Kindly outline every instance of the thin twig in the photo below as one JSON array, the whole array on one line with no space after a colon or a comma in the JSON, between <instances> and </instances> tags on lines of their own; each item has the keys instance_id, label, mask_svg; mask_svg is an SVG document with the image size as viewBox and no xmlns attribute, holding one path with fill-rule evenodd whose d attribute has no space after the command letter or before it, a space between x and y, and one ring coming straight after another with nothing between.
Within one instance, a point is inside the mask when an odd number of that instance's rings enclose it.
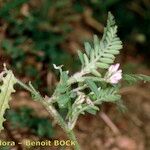
<instances>
[{"instance_id":1,"label":"thin twig","mask_svg":"<svg viewBox=\"0 0 150 150\"><path fill-rule=\"evenodd\" d=\"M84 85L82 86L72 90L73 92L77 92L83 90L88 86L86 85Z\"/></svg>"},{"instance_id":2,"label":"thin twig","mask_svg":"<svg viewBox=\"0 0 150 150\"><path fill-rule=\"evenodd\" d=\"M111 129L115 135L121 134L120 133L120 132L116 125L112 122L110 118L103 112L100 112L99 115L102 119Z\"/></svg>"}]
</instances>

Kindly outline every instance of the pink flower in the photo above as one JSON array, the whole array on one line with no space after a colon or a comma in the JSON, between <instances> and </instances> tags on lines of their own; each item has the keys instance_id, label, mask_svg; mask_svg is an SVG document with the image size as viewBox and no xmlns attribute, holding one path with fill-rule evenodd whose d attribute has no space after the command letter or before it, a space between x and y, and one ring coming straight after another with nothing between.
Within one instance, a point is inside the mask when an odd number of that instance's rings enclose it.
<instances>
[{"instance_id":1,"label":"pink flower","mask_svg":"<svg viewBox=\"0 0 150 150\"><path fill-rule=\"evenodd\" d=\"M113 84L117 84L122 78L122 70L121 69L119 70L118 71L120 64L116 63L118 64L112 65L110 66L107 73L106 74L104 78L105 78L105 81Z\"/></svg>"}]
</instances>

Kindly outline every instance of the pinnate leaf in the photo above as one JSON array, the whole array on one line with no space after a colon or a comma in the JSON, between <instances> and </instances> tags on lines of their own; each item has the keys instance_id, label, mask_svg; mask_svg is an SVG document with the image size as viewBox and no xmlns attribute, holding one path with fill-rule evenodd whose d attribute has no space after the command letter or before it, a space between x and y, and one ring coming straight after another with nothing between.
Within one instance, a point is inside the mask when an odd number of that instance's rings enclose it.
<instances>
[{"instance_id":1,"label":"pinnate leaf","mask_svg":"<svg viewBox=\"0 0 150 150\"><path fill-rule=\"evenodd\" d=\"M4 116L4 114L7 108L8 109L9 107L9 102L11 99L11 94L15 92L14 87L13 87L16 82L16 80L13 73L11 72L13 71L6 71L5 76L2 76L1 78L0 93L0 132L3 128L3 122L5 121Z\"/></svg>"}]
</instances>

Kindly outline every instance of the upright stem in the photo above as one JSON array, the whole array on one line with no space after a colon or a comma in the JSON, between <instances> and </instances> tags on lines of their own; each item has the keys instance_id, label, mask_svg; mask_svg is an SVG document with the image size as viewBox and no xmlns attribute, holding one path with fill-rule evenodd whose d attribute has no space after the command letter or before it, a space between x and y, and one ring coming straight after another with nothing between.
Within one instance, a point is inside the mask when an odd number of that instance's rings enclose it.
<instances>
[{"instance_id":1,"label":"upright stem","mask_svg":"<svg viewBox=\"0 0 150 150\"><path fill-rule=\"evenodd\" d=\"M33 89L22 82L20 80L16 79L18 83L19 84L25 89L27 90L34 95L38 94L38 100L46 109L50 114L57 122L60 126L65 132L70 140L71 140L75 143L74 148L76 150L80 150L80 147L75 135L73 131L74 130L71 130L69 129L67 124L61 116L57 111L53 105L48 103L40 94L39 95L37 91L36 93Z\"/></svg>"},{"instance_id":2,"label":"upright stem","mask_svg":"<svg viewBox=\"0 0 150 150\"><path fill-rule=\"evenodd\" d=\"M48 105L46 101L40 101L47 110L51 115L52 117L53 115L53 117L57 122L60 126L65 132L70 140L74 142L75 143L74 148L76 150L80 150L80 147L75 135L73 131L74 130L70 130L67 125L63 118L61 116L57 111L52 104L50 105Z\"/></svg>"},{"instance_id":3,"label":"upright stem","mask_svg":"<svg viewBox=\"0 0 150 150\"><path fill-rule=\"evenodd\" d=\"M73 131L74 130L69 130L71 131L67 132L68 138L73 141L74 141L75 145L75 147L74 145L75 150L80 150L81 149L79 144Z\"/></svg>"}]
</instances>

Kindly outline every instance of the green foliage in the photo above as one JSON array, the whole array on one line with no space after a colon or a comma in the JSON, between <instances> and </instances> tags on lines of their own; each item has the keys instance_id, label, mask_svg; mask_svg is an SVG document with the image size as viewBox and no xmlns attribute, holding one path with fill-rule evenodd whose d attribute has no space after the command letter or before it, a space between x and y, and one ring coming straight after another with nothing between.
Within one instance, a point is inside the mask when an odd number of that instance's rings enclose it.
<instances>
[{"instance_id":1,"label":"green foliage","mask_svg":"<svg viewBox=\"0 0 150 150\"><path fill-rule=\"evenodd\" d=\"M86 83L94 94L97 96L95 97L99 97L99 91L97 86L93 81L86 79L85 81Z\"/></svg>"},{"instance_id":2,"label":"green foliage","mask_svg":"<svg viewBox=\"0 0 150 150\"><path fill-rule=\"evenodd\" d=\"M97 68L106 69L113 63L115 59L115 55L119 54L119 52L122 47L122 43L117 35L117 27L115 24L114 18L110 12L108 15L108 19L106 28L104 29L104 33L101 41L100 42L97 36L94 36L94 40L93 45L92 47L89 43L85 43L85 48L86 54L82 54L81 52L78 53L82 64L82 67L85 67L85 69L87 72L91 72L96 75L99 76L99 74L96 70Z\"/></svg>"},{"instance_id":3,"label":"green foliage","mask_svg":"<svg viewBox=\"0 0 150 150\"><path fill-rule=\"evenodd\" d=\"M11 124L13 128L18 129L16 128L21 128L28 127L31 132L32 133L37 135L41 137L46 137L50 138L53 137L54 133L54 130L51 123L48 119L49 118L41 118L34 115L32 114L35 114L34 110L30 108L26 107L22 107L17 110L11 110L7 111L6 117L8 121L10 121Z\"/></svg>"},{"instance_id":4,"label":"green foliage","mask_svg":"<svg viewBox=\"0 0 150 150\"><path fill-rule=\"evenodd\" d=\"M57 85L56 89L55 94L58 98L58 101L57 102L60 108L64 108L68 106L67 105L70 100L70 87L67 83L68 79L69 79L68 75L66 71L62 71L61 74L60 79L60 83Z\"/></svg>"},{"instance_id":5,"label":"green foliage","mask_svg":"<svg viewBox=\"0 0 150 150\"><path fill-rule=\"evenodd\" d=\"M108 88L106 89L102 89L98 91L100 91L99 96L97 101L98 103L102 101L105 102L114 102L120 100L121 96L119 95L119 91L114 88Z\"/></svg>"},{"instance_id":6,"label":"green foliage","mask_svg":"<svg viewBox=\"0 0 150 150\"><path fill-rule=\"evenodd\" d=\"M117 27L115 24L114 18L111 13L109 13L108 18L107 25L105 29L104 28L104 33L102 38L100 41L97 36L94 36L94 41L92 47L87 41L85 44L85 52L87 53L78 52L82 65L82 67L81 71L75 74L70 78L68 76L67 72L63 72L61 68L62 67L58 67L54 66L55 68L60 70L60 81L56 89L56 94L53 95L56 96L57 102L59 104L61 98L61 104L66 104L68 103L65 108L68 108L68 112L66 116L66 120L68 120L68 125L71 130L74 126L78 117L80 114L84 114L86 111L92 114L96 114L96 113L99 109L98 105L103 103L104 102L116 102L121 99L118 86L113 86L107 87L105 77L101 77L103 76L103 71L98 69L103 69L107 73L106 71L114 61L116 55L120 53L119 52L122 47L122 43L118 37L117 36ZM71 85L77 83L79 83L76 89L72 89ZM69 93L74 93L75 97L74 96L72 101L71 101ZM105 84L105 86L101 85ZM64 97L62 97L62 93Z\"/></svg>"},{"instance_id":7,"label":"green foliage","mask_svg":"<svg viewBox=\"0 0 150 150\"><path fill-rule=\"evenodd\" d=\"M114 18L110 12L108 15L107 25L104 29L104 33L100 41L97 36L94 36L94 40L93 45L87 42L85 44L85 51L84 55L80 50L78 53L82 66L81 71L75 74L69 78L67 72L63 72L60 66L55 69L60 69L60 81L56 89L57 97L55 94L57 103L59 104L61 98L61 104L68 104L65 108L68 108L68 112L66 116L66 120L68 121L68 126L71 130L76 123L77 119L80 114L84 114L87 112L95 115L99 108L97 105L101 105L104 102L108 102L115 103L123 109L123 105L121 101L121 96L119 93L120 84L114 85L111 83L108 85L105 78L106 74L114 74L109 77L118 76L120 73L122 76L121 70L119 71L114 68L118 67L115 65L111 66L111 69L108 69L115 59L117 54L119 54L120 50L122 47L122 43L117 35L117 28ZM149 81L150 77L143 75L123 75L123 79L130 82L136 81L140 80ZM75 83L79 83L76 89L70 89L70 85ZM72 102L69 94L66 93L73 93L76 95L73 99ZM105 70L99 70L103 68Z\"/></svg>"},{"instance_id":8,"label":"green foliage","mask_svg":"<svg viewBox=\"0 0 150 150\"><path fill-rule=\"evenodd\" d=\"M66 71L62 71L61 67L58 67L54 66L55 68L60 70L60 81L58 85L54 94L54 95L57 99L57 104L58 102L59 107L69 107L67 117L73 125L75 121L77 119L78 115L84 113L84 111L88 111L92 113L95 113L95 111L99 110L97 106L94 105L100 104L105 101L106 102L114 102L120 99L120 95L118 93L118 89L114 87L108 88L98 87L97 84L98 83L104 82L104 79L101 77L102 75L99 69L107 69L114 61L116 53L117 54L119 54L119 51L122 47L122 43L118 37L117 36L117 27L115 24L114 18L111 13L109 13L108 18L107 25L104 31L104 33L101 42L96 35L94 38L93 46L92 47L87 41L85 44L85 49L86 53L82 55L82 52L78 52L82 65L82 70L78 73L72 76L71 79L68 77L68 73ZM85 93L76 93L72 90L70 85L75 82L79 82L83 83L86 89L90 89L90 91ZM70 98L73 93L78 96L73 98L74 100L73 105ZM87 107L87 104L81 104L85 101L90 104ZM92 74L94 76L87 76L88 74ZM72 79L76 79L74 81L70 80ZM91 97L89 97L85 95L89 95ZM91 100L88 98L92 98Z\"/></svg>"},{"instance_id":9,"label":"green foliage","mask_svg":"<svg viewBox=\"0 0 150 150\"><path fill-rule=\"evenodd\" d=\"M123 80L127 81L130 85L131 84L135 83L139 81L150 82L150 76L148 76L141 74L124 74L123 76Z\"/></svg>"},{"instance_id":10,"label":"green foliage","mask_svg":"<svg viewBox=\"0 0 150 150\"><path fill-rule=\"evenodd\" d=\"M12 72L13 71L7 70L6 70L1 73L0 82L1 83L0 88L0 132L3 128L3 122L5 121L4 116L4 114L7 108L8 109L9 107L9 102L11 99L11 94L15 92L14 87L13 87L16 82L16 80Z\"/></svg>"}]
</instances>

